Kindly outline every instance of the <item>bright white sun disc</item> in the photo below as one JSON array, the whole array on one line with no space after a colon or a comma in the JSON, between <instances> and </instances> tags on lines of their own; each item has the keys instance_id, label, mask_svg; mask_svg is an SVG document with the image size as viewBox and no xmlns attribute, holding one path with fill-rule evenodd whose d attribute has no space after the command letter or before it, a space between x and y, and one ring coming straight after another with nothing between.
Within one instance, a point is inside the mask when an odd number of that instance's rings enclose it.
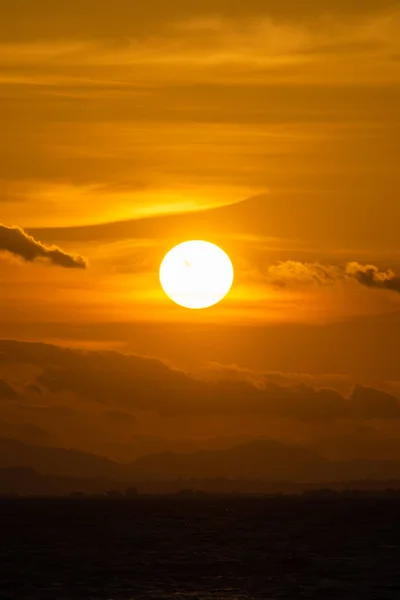
<instances>
[{"instance_id":1,"label":"bright white sun disc","mask_svg":"<svg viewBox=\"0 0 400 600\"><path fill-rule=\"evenodd\" d=\"M206 241L194 240L181 243L170 250L163 259L160 269L160 280L162 288L169 298L179 305L190 309L200 309L209 307L221 301L229 291L233 283L234 273L231 261L226 253L216 245Z\"/></svg>"}]
</instances>

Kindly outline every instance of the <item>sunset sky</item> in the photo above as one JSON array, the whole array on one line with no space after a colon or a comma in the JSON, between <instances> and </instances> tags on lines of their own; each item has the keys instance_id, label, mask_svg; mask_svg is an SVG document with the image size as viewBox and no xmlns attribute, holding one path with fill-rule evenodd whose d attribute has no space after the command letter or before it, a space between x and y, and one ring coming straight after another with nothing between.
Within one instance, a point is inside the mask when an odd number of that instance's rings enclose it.
<instances>
[{"instance_id":1,"label":"sunset sky","mask_svg":"<svg viewBox=\"0 0 400 600\"><path fill-rule=\"evenodd\" d=\"M395 439L400 411L395 408L400 397L400 4L390 0L246 0L146 0L82 0L76 1L14 0L1 12L0 29L0 339L51 344L57 347L0 344L0 378L19 398L0 386L0 433L13 425L17 437L67 445L91 424L85 449L123 459L130 453L116 450L117 438L128 448L133 433L173 438L186 437L263 435L296 442L310 439L318 445L330 435L361 440ZM191 238L215 242L229 254L235 269L235 283L225 300L211 309L192 311L177 306L166 297L159 284L159 266L169 248ZM259 410L259 389L275 409ZM103 366L96 351L117 351ZM340 408L344 399L359 406L351 414ZM278 400L296 385L298 396ZM400 457L400 443L386 453ZM100 370L106 379L99 388L95 383ZM59 359L59 347L75 349ZM321 388L325 410L317 405Z\"/></svg>"}]
</instances>

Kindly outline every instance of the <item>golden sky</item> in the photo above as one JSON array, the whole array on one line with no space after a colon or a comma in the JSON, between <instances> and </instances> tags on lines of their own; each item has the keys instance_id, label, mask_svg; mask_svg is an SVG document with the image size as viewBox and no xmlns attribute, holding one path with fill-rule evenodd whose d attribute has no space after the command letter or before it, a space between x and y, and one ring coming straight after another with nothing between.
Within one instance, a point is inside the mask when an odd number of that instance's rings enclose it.
<instances>
[{"instance_id":1,"label":"golden sky","mask_svg":"<svg viewBox=\"0 0 400 600\"><path fill-rule=\"evenodd\" d=\"M159 357L177 366L199 370L211 362L259 371L337 376L396 390L400 375L398 360L400 332L399 160L400 144L400 4L391 0L249 1L216 0L78 1L13 0L2 12L0 31L0 337L90 348L111 348ZM206 311L194 312L176 307L161 292L157 272L164 254L175 244L194 237L217 243L231 256L236 275L234 287L224 302Z\"/></svg>"}]
</instances>

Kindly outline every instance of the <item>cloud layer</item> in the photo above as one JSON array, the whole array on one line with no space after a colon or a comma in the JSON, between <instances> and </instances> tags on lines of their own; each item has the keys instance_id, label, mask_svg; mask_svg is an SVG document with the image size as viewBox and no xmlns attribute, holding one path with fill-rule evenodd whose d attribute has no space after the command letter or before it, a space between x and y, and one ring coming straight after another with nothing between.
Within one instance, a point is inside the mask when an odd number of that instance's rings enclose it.
<instances>
[{"instance_id":1,"label":"cloud layer","mask_svg":"<svg viewBox=\"0 0 400 600\"><path fill-rule=\"evenodd\" d=\"M195 376L168 366L160 360L115 352L84 352L69 350L41 344L29 344L2 341L0 345L0 365L15 361L26 364L35 364L42 369L37 381L41 388L55 394L71 393L82 400L91 402L100 407L138 411L151 411L170 418L182 416L211 415L221 417L235 415L249 415L306 421L331 421L337 419L400 419L400 405L396 397L378 389L357 385L348 397L331 388L321 387L316 384L293 383L293 377L281 377L279 385L266 375L255 385L249 380L233 378L226 369L221 368L220 375L214 370L214 378Z\"/></svg>"},{"instance_id":2,"label":"cloud layer","mask_svg":"<svg viewBox=\"0 0 400 600\"><path fill-rule=\"evenodd\" d=\"M202 448L230 447L239 441L261 436L292 443L306 442L335 456L399 457L398 428L400 417L400 404L396 388L372 381L359 386L339 375L254 372L236 367L217 364L197 374L171 368L160 360L114 352L77 351L45 344L0 341L0 437L11 437L45 445L72 447L109 456L124 461L149 452L170 450L189 451Z\"/></svg>"},{"instance_id":3,"label":"cloud layer","mask_svg":"<svg viewBox=\"0 0 400 600\"><path fill-rule=\"evenodd\" d=\"M55 246L48 247L27 234L24 230L18 227L8 227L4 225L0 225L0 251L5 251L21 258L28 262L31 262L39 259L43 259L57 266L68 268L77 268L82 269L86 268L87 264L84 258L79 256L74 256L65 252L59 248Z\"/></svg>"}]
</instances>

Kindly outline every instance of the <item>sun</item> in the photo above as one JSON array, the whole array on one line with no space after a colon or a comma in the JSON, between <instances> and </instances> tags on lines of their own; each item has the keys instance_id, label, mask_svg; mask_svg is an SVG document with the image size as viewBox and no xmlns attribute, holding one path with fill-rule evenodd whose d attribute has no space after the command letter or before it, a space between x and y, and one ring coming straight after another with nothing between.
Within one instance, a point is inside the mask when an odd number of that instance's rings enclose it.
<instances>
[{"instance_id":1,"label":"sun","mask_svg":"<svg viewBox=\"0 0 400 600\"><path fill-rule=\"evenodd\" d=\"M160 268L160 283L167 296L178 305L192 309L203 309L214 305L222 300L228 293L232 285L234 277L234 272L231 260L223 250L210 242L198 240L193 240L181 243L170 250L163 259Z\"/></svg>"}]
</instances>

